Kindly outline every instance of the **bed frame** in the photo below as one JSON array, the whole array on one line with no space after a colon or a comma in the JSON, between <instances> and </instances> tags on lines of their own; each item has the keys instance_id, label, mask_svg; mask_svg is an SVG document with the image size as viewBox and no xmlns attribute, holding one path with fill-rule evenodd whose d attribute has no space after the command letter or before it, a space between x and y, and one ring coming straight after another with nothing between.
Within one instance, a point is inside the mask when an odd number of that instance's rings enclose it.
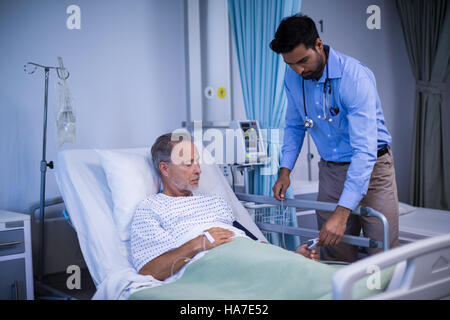
<instances>
[{"instance_id":1,"label":"bed frame","mask_svg":"<svg viewBox=\"0 0 450 320\"><path fill-rule=\"evenodd\" d=\"M395 266L395 270L387 288L384 292L369 297L369 299L450 299L450 234L418 241L404 246L389 250L389 225L384 215L369 207L357 207L351 214L373 216L379 219L383 225L383 242L367 238L347 235L343 235L342 242L356 246L374 248L383 248L384 252L348 265L340 270L334 275L332 284L333 290L333 299L340 300L352 299L352 285L358 280L367 275L374 265L380 270L388 267ZM263 231L282 233L313 238L318 236L318 230L300 228L268 223L256 222L257 226ZM316 201L287 199L282 204L287 207L294 207L298 209L309 209L329 211L335 211L336 204ZM272 197L237 193L238 200L247 201L269 206L281 206L281 202ZM256 205L257 209L262 207Z\"/></svg>"},{"instance_id":2,"label":"bed frame","mask_svg":"<svg viewBox=\"0 0 450 320\"><path fill-rule=\"evenodd\" d=\"M333 299L351 299L351 287L355 281L366 275L368 266L376 265L382 268L395 264L395 271L387 289L383 293L372 295L370 299L437 299L450 297L450 234L418 241L401 247L389 250L389 225L384 216L371 208L359 207L352 214L378 217L383 225L383 241L345 235L341 241L349 244L372 248L381 248L386 251L341 268L333 278ZM82 251L92 277L98 289L108 284L107 280L111 275L120 276L131 268L126 257L122 255L119 247L122 243L117 235L106 233L100 237L91 221L101 221L103 228L115 228L111 213L111 206L106 179L97 154L95 150L64 150L58 154L58 165L56 169L57 181L74 228L85 228L77 231ZM237 204L239 210L251 224L250 228L314 238L320 231L259 222L254 226L247 211L238 200L259 203L269 206L280 206L281 202L272 197L268 197L245 194L234 194L218 167L211 167L210 172L219 180L218 185L227 187L222 188L230 197L230 201ZM336 204L313 201L287 199L282 206L330 211L334 211ZM103 242L116 245L101 260L90 251L83 251L88 249L104 250ZM102 198L89 206L81 206L80 191L88 188L90 200ZM132 153L140 152L149 148L138 148L136 149L122 149ZM93 237L87 244L87 236ZM95 210L95 220L91 212ZM46 218L41 216L39 223ZM71 169L69 174L69 162Z\"/></svg>"},{"instance_id":3,"label":"bed frame","mask_svg":"<svg viewBox=\"0 0 450 320\"><path fill-rule=\"evenodd\" d=\"M383 241L378 241L373 239L348 235L344 235L341 241L348 244L362 247L373 248L382 248L386 252L389 248L389 225L387 220L384 215L373 209L368 207L357 207L352 213L352 214L364 216L373 216L380 220L383 226ZM236 193L237 198L242 201L254 202L255 203L280 206L283 205L286 207L293 207L299 209L310 209L328 211L333 212L338 204L333 203L305 200L286 199L283 203L277 200L273 197L264 196L239 193ZM276 224L261 222L256 222L256 224L260 230L264 231L281 233L298 236L302 236L310 238L314 238L318 237L319 231L317 230L301 228L289 226L283 226Z\"/></svg>"}]
</instances>

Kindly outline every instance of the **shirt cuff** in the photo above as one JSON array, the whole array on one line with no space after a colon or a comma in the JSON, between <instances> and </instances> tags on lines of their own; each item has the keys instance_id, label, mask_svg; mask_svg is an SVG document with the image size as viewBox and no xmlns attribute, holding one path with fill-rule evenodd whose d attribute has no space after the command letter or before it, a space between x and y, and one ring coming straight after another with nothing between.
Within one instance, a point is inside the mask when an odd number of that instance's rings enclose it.
<instances>
[{"instance_id":1,"label":"shirt cuff","mask_svg":"<svg viewBox=\"0 0 450 320\"><path fill-rule=\"evenodd\" d=\"M363 197L363 195L361 194L344 189L341 195L339 200L338 205L344 207L353 211L356 208Z\"/></svg>"},{"instance_id":2,"label":"shirt cuff","mask_svg":"<svg viewBox=\"0 0 450 320\"><path fill-rule=\"evenodd\" d=\"M280 168L287 168L292 171L295 165L295 163L297 159L297 157L282 156L284 157L281 159Z\"/></svg>"}]
</instances>

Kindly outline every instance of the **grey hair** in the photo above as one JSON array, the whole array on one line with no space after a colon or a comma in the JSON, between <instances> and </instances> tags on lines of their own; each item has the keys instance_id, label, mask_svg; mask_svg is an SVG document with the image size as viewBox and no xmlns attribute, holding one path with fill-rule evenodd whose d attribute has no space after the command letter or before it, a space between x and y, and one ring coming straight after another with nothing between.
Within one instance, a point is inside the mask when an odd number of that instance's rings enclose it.
<instances>
[{"instance_id":1,"label":"grey hair","mask_svg":"<svg viewBox=\"0 0 450 320\"><path fill-rule=\"evenodd\" d=\"M159 168L159 163L164 162L171 163L171 156L173 148L176 144L182 141L186 140L190 141L191 138L189 134L183 133L167 133L158 137L151 148L152 160L153 165L156 172L161 176L161 172Z\"/></svg>"}]
</instances>

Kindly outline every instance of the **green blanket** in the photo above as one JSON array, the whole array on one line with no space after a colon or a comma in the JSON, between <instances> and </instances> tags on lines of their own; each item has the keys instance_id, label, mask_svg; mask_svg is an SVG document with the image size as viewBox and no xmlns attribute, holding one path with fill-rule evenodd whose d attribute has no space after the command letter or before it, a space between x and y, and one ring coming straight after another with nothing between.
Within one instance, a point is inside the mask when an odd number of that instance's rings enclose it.
<instances>
[{"instance_id":1,"label":"green blanket","mask_svg":"<svg viewBox=\"0 0 450 320\"><path fill-rule=\"evenodd\" d=\"M254 241L246 238L236 238L231 242L217 247L207 252L205 256L187 266L181 278L174 282L151 288L141 290L131 295L130 299L194 300L198 299L205 300L245 300L284 299L332 299L332 277L341 266L325 264L313 261L293 252L285 250L279 247ZM393 268L381 271L381 290L368 290L366 280L369 275L355 283L353 293L353 298L363 298L383 290L386 286L392 274Z\"/></svg>"}]
</instances>

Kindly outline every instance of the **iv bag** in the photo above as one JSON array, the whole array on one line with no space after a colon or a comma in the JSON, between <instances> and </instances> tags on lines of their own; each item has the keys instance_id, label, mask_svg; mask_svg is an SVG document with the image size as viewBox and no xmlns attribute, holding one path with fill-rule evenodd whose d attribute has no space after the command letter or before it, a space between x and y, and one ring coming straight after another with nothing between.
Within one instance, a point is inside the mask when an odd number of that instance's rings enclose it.
<instances>
[{"instance_id":1,"label":"iv bag","mask_svg":"<svg viewBox=\"0 0 450 320\"><path fill-rule=\"evenodd\" d=\"M58 57L59 66L60 66L63 79L63 83L59 82L58 81L59 101L56 119L57 125L57 130L59 145L60 146L66 142L71 143L75 143L76 133L75 122L76 124L75 112L73 106L73 100L65 79L67 79L67 75L64 68L62 58Z\"/></svg>"},{"instance_id":2,"label":"iv bag","mask_svg":"<svg viewBox=\"0 0 450 320\"><path fill-rule=\"evenodd\" d=\"M58 82L59 96L59 103L56 120L57 126L57 130L59 145L60 146L67 142L68 143L75 143L76 133L76 126L75 128L76 121L75 114L73 106L73 100L70 92L67 86L68 85Z\"/></svg>"}]
</instances>

